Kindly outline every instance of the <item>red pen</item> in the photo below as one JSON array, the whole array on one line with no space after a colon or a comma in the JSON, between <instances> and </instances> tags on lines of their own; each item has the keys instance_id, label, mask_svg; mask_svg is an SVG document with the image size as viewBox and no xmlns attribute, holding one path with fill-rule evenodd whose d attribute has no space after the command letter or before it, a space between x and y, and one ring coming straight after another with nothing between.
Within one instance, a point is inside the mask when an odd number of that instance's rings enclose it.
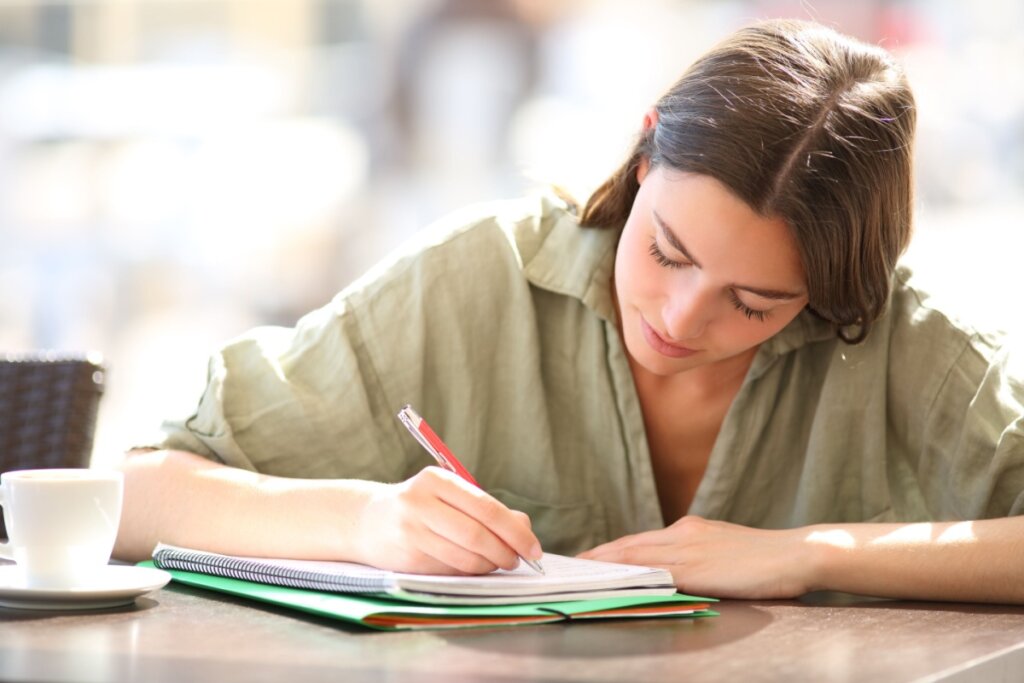
<instances>
[{"instance_id":1,"label":"red pen","mask_svg":"<svg viewBox=\"0 0 1024 683\"><path fill-rule=\"evenodd\" d=\"M441 467L456 474L478 488L482 488L476 480L451 452L442 440L413 408L408 404L399 411L397 416L414 437L431 455ZM544 574L544 570L540 562L520 556L523 562L539 573Z\"/></svg>"}]
</instances>

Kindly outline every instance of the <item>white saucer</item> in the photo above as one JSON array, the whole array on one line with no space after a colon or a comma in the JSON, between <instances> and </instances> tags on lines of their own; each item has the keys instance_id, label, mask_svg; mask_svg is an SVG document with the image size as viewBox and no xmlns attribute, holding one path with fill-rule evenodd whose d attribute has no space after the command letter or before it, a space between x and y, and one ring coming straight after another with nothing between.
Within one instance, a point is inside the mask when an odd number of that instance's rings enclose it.
<instances>
[{"instance_id":1,"label":"white saucer","mask_svg":"<svg viewBox=\"0 0 1024 683\"><path fill-rule=\"evenodd\" d=\"M138 597L163 587L171 578L170 574L160 569L127 565L108 565L85 585L72 588L31 588L25 586L16 565L0 566L0 607L39 610L75 610L108 608L131 604Z\"/></svg>"}]
</instances>

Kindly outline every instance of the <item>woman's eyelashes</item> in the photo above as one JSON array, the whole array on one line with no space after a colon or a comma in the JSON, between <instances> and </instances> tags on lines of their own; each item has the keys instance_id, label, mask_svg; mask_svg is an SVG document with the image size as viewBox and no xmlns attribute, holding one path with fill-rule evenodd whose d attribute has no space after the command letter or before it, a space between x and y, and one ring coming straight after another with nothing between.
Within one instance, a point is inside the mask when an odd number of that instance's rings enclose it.
<instances>
[{"instance_id":1,"label":"woman's eyelashes","mask_svg":"<svg viewBox=\"0 0 1024 683\"><path fill-rule=\"evenodd\" d=\"M735 309L739 311L749 319L755 319L762 323L770 314L770 311L754 309L744 304L739 298L735 291L730 289L729 292L730 301Z\"/></svg>"},{"instance_id":2,"label":"woman's eyelashes","mask_svg":"<svg viewBox=\"0 0 1024 683\"><path fill-rule=\"evenodd\" d=\"M741 301L734 290L729 289L729 297L731 305L748 319L754 319L760 322L764 321L770 316L770 311L755 309L748 306ZM664 267L676 269L691 265L689 262L677 261L669 258L658 246L656 238L652 237L649 248L649 252L658 264Z\"/></svg>"},{"instance_id":3,"label":"woman's eyelashes","mask_svg":"<svg viewBox=\"0 0 1024 683\"><path fill-rule=\"evenodd\" d=\"M670 259L660 248L655 237L652 236L649 251L659 265L670 268L680 268L691 264L687 262L683 262Z\"/></svg>"}]
</instances>

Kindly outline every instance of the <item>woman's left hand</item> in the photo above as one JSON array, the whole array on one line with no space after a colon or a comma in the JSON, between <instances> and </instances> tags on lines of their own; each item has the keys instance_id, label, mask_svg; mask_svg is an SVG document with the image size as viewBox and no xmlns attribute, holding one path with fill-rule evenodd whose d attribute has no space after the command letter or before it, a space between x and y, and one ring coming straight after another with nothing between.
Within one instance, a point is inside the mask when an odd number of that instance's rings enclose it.
<instances>
[{"instance_id":1,"label":"woman's left hand","mask_svg":"<svg viewBox=\"0 0 1024 683\"><path fill-rule=\"evenodd\" d=\"M806 542L807 530L763 530L692 516L685 516L666 528L623 537L580 554L581 558L665 568L671 572L679 590L686 593L724 598L763 599L791 598L815 589L813 577L813 544Z\"/></svg>"}]
</instances>

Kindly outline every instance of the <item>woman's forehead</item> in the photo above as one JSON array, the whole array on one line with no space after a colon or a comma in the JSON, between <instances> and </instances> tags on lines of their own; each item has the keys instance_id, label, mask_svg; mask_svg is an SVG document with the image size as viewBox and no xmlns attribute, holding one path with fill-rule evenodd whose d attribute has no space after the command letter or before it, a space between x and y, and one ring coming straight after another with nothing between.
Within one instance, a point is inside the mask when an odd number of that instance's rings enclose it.
<instances>
[{"instance_id":1,"label":"woman's forehead","mask_svg":"<svg viewBox=\"0 0 1024 683\"><path fill-rule=\"evenodd\" d=\"M804 272L796 242L786 222L780 217L765 217L758 213L717 180L707 175L689 173L659 166L651 169L644 183L652 220L668 234L667 239L678 241L690 259L713 275L769 289L804 290Z\"/></svg>"}]
</instances>

